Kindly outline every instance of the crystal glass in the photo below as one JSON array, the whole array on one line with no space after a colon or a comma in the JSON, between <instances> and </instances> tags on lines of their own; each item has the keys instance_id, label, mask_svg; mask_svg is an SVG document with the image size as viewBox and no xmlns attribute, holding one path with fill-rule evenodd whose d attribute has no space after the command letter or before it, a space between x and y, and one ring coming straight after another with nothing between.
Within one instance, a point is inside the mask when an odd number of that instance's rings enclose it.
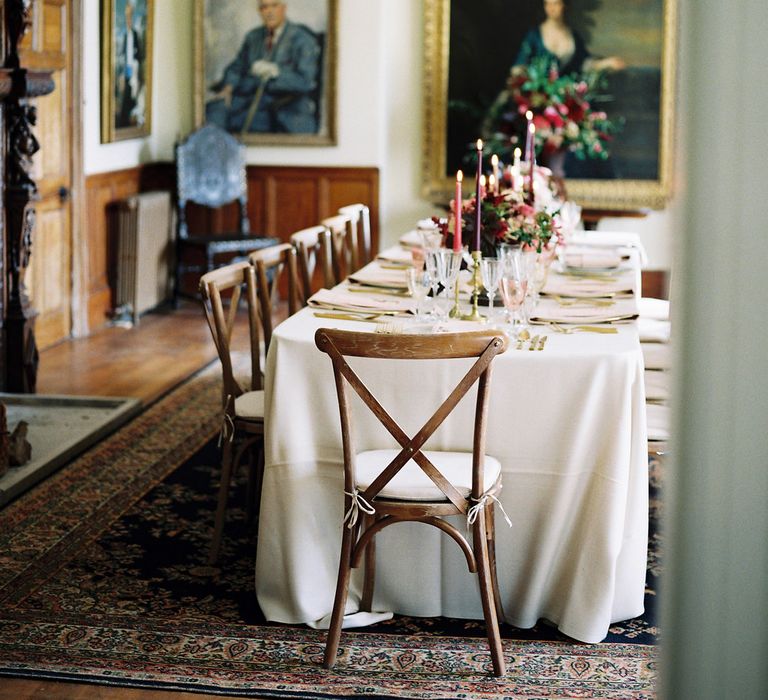
<instances>
[{"instance_id":1,"label":"crystal glass","mask_svg":"<svg viewBox=\"0 0 768 700\"><path fill-rule=\"evenodd\" d=\"M488 317L489 321L493 319L494 313L493 303L496 292L499 286L503 271L504 263L503 259L488 257L488 258L483 257L481 261L480 271L483 285L488 293L489 304Z\"/></svg>"},{"instance_id":2,"label":"crystal glass","mask_svg":"<svg viewBox=\"0 0 768 700\"><path fill-rule=\"evenodd\" d=\"M412 267L406 270L406 275L409 291L414 302L414 310L418 320L424 320L426 316L426 299L432 283L429 274L423 269L419 269Z\"/></svg>"},{"instance_id":3,"label":"crystal glass","mask_svg":"<svg viewBox=\"0 0 768 700\"><path fill-rule=\"evenodd\" d=\"M434 249L425 250L425 262L426 272L430 282L431 286L433 302L433 313L437 314L438 312L436 300L437 298L439 283L438 268L438 252L439 248Z\"/></svg>"},{"instance_id":4,"label":"crystal glass","mask_svg":"<svg viewBox=\"0 0 768 700\"><path fill-rule=\"evenodd\" d=\"M437 251L437 272L439 281L444 290L443 298L448 300L448 308L440 308L440 315L447 316L451 301L451 294L454 289L458 277L463 256L462 252L454 252L452 249L442 248Z\"/></svg>"},{"instance_id":5,"label":"crystal glass","mask_svg":"<svg viewBox=\"0 0 768 700\"><path fill-rule=\"evenodd\" d=\"M519 250L506 256L504 261L502 275L500 283L502 300L507 311L512 333L515 329L517 313L521 310L525 300L528 287L528 278L524 256Z\"/></svg>"}]
</instances>

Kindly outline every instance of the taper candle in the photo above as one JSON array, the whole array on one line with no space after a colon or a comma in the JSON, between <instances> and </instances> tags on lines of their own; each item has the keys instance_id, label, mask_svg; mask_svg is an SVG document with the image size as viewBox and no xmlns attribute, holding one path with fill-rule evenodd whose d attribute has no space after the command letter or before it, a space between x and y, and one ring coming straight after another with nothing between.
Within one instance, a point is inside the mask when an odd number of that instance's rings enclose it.
<instances>
[{"instance_id":1,"label":"taper candle","mask_svg":"<svg viewBox=\"0 0 768 700\"><path fill-rule=\"evenodd\" d=\"M462 248L462 188L463 174L462 170L458 170L456 176L456 181L454 207L454 213L455 217L454 222L453 251L460 252Z\"/></svg>"},{"instance_id":2,"label":"taper candle","mask_svg":"<svg viewBox=\"0 0 768 700\"><path fill-rule=\"evenodd\" d=\"M491 158L493 183L489 188L490 192L494 194L498 194L499 172L499 159L497 154L493 154Z\"/></svg>"},{"instance_id":3,"label":"taper candle","mask_svg":"<svg viewBox=\"0 0 768 700\"><path fill-rule=\"evenodd\" d=\"M481 228L481 210L482 202L481 185L483 144L482 140L478 139L476 144L477 152L476 192L476 217L473 244L472 250L480 250Z\"/></svg>"},{"instance_id":4,"label":"taper candle","mask_svg":"<svg viewBox=\"0 0 768 700\"><path fill-rule=\"evenodd\" d=\"M528 130L529 134L529 138L531 145L531 152L529 160L529 190L531 199L533 202L534 194L534 182L535 158L535 148L532 147L535 142L535 125L531 123Z\"/></svg>"},{"instance_id":5,"label":"taper candle","mask_svg":"<svg viewBox=\"0 0 768 700\"><path fill-rule=\"evenodd\" d=\"M527 110L525 115L527 120L526 129L525 154L525 161L530 163L534 147L534 143L530 137L530 128L532 125L533 114L531 110Z\"/></svg>"}]
</instances>

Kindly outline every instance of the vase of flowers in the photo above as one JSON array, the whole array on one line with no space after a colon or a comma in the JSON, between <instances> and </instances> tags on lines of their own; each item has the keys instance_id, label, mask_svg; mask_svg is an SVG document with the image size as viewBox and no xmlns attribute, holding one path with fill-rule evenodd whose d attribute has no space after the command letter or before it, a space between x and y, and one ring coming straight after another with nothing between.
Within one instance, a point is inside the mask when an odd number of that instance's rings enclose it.
<instances>
[{"instance_id":1,"label":"vase of flowers","mask_svg":"<svg viewBox=\"0 0 768 700\"><path fill-rule=\"evenodd\" d=\"M516 66L512 69L506 89L489 109L484 125L486 150L511 162L511 153L514 148L523 144L527 127L526 111L532 111L535 128L535 146L537 158L552 169L555 176L562 172L565 156L569 152L579 159L607 159L609 155L609 143L621 126L617 121L609 119L606 112L595 108L595 104L601 100L600 92L604 85L604 79L599 72L563 75L544 56L526 65Z\"/></svg>"}]
</instances>

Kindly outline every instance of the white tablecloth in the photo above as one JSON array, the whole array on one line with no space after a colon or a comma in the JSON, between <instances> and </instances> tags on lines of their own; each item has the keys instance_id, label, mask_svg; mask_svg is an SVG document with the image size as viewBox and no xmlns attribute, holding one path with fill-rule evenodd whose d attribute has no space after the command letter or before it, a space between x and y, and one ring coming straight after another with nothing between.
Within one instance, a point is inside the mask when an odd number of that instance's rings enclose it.
<instances>
[{"instance_id":1,"label":"white tablecloth","mask_svg":"<svg viewBox=\"0 0 768 700\"><path fill-rule=\"evenodd\" d=\"M564 634L589 643L603 640L611 623L642 614L646 559L648 511L646 422L642 356L635 328L623 325L616 335L550 333L544 352L509 350L495 361L486 451L500 460L503 468L502 502L514 525L511 529L498 517L498 572L506 621L519 627L531 627L542 617L554 622ZM314 347L314 330L327 325L372 331L374 324L317 318L306 308L276 328L267 361L266 412L266 462L262 496L256 578L257 598L268 621L313 624L330 614L335 589L343 513L343 481L339 418L330 359ZM475 577L467 572L462 554L452 541L434 528L418 524L397 524L377 535L377 575L374 609L413 615L483 618ZM365 376L376 395L407 431L416 431L462 373L461 367L435 362L410 363L358 360L356 366L373 365L374 377ZM433 449L468 449L471 444L472 401L468 396L428 444ZM357 450L396 447L392 440L355 398ZM358 609L361 579L358 575L351 586L348 613Z\"/></svg>"}]
</instances>

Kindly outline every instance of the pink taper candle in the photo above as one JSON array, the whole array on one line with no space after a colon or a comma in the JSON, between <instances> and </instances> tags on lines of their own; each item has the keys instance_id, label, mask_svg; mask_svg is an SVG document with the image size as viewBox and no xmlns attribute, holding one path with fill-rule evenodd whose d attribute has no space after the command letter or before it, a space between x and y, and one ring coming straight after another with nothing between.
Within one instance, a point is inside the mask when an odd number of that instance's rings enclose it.
<instances>
[{"instance_id":1,"label":"pink taper candle","mask_svg":"<svg viewBox=\"0 0 768 700\"><path fill-rule=\"evenodd\" d=\"M531 199L533 202L534 194L534 182L535 158L535 149L533 145L535 142L535 125L531 123L528 130L531 147L529 162L529 190Z\"/></svg>"},{"instance_id":2,"label":"pink taper candle","mask_svg":"<svg viewBox=\"0 0 768 700\"><path fill-rule=\"evenodd\" d=\"M525 161L529 163L532 159L532 155L534 148L534 143L530 136L531 132L530 131L532 124L533 114L531 110L526 110L526 118L527 122L526 129L525 156Z\"/></svg>"},{"instance_id":3,"label":"pink taper candle","mask_svg":"<svg viewBox=\"0 0 768 700\"><path fill-rule=\"evenodd\" d=\"M458 169L456 176L456 182L454 206L454 213L455 217L454 222L453 251L460 252L462 248L462 190L463 172Z\"/></svg>"},{"instance_id":4,"label":"pink taper candle","mask_svg":"<svg viewBox=\"0 0 768 700\"><path fill-rule=\"evenodd\" d=\"M481 210L482 202L481 185L482 163L482 157L483 143L481 139L478 139L476 144L477 152L476 192L476 218L473 245L472 250L480 250L481 226Z\"/></svg>"}]
</instances>

